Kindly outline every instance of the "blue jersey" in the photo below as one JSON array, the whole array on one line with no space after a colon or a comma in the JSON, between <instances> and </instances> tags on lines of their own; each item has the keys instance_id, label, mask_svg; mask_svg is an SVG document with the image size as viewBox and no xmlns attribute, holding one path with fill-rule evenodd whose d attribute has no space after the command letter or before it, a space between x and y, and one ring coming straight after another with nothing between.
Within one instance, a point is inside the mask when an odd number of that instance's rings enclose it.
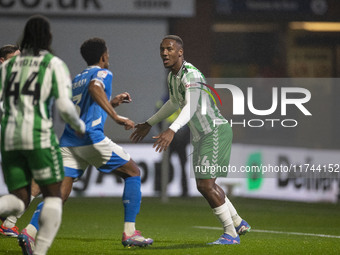
<instances>
[{"instance_id":1,"label":"blue jersey","mask_svg":"<svg viewBox=\"0 0 340 255\"><path fill-rule=\"evenodd\" d=\"M95 102L89 93L88 88L92 80L98 81L104 88L108 100L110 99L112 91L112 74L109 70L101 68L97 66L90 66L81 73L76 76L72 82L72 100L75 105L80 117L86 125L86 134L82 137L77 136L74 130L67 123L64 132L60 140L60 147L71 147L89 145L97 143L101 141L105 138L104 131L104 125L107 117L107 113Z\"/></svg>"}]
</instances>

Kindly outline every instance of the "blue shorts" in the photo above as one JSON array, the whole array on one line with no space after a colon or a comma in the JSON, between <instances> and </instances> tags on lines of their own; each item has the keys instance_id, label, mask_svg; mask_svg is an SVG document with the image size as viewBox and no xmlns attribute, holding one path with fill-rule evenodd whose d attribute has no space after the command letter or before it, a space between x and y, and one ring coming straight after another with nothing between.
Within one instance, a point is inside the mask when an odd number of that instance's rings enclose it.
<instances>
[{"instance_id":1,"label":"blue shorts","mask_svg":"<svg viewBox=\"0 0 340 255\"><path fill-rule=\"evenodd\" d=\"M96 143L92 145L73 147L61 147L61 152L62 154L65 173L65 176L75 178L80 178L89 165L95 166L99 171L103 172L108 173L127 163L130 159L130 155L124 151L122 147L113 142L107 137L100 142Z\"/></svg>"}]
</instances>

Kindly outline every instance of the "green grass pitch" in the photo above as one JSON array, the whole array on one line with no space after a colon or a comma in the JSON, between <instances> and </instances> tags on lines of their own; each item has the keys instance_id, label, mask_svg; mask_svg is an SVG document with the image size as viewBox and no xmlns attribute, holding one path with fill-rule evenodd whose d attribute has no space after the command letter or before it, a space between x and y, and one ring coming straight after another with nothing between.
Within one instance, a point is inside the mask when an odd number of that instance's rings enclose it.
<instances>
[{"instance_id":1,"label":"green grass pitch","mask_svg":"<svg viewBox=\"0 0 340 255\"><path fill-rule=\"evenodd\" d=\"M276 254L340 254L340 204L314 204L239 198L235 197L231 199L241 216L249 222L252 227L253 231L241 237L241 244L229 246L209 246L205 244L214 241L222 234L222 230L215 229L221 226L203 198L170 198L169 203L163 203L157 198L143 198L141 211L137 219L137 227L145 237L150 237L154 239L154 244L146 248L124 248L121 244L121 238L123 226L123 207L120 198L70 198L64 207L63 221L55 241L49 251L49 255L118 254L176 254ZM0 236L0 254L22 254L15 238L11 238ZM28 222L39 200L34 202L27 213L18 221L19 229L23 228ZM323 234L329 237L320 237L313 235L305 235L293 234L293 232L315 234ZM196 226L206 226L210 229L194 228ZM261 230L274 231L279 233L268 233Z\"/></svg>"}]
</instances>

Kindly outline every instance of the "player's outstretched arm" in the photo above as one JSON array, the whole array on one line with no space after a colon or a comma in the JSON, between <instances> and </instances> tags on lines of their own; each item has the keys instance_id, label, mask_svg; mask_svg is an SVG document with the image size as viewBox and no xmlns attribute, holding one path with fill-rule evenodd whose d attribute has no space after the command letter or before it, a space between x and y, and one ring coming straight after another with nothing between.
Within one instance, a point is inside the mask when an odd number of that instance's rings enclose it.
<instances>
[{"instance_id":1,"label":"player's outstretched arm","mask_svg":"<svg viewBox=\"0 0 340 255\"><path fill-rule=\"evenodd\" d=\"M133 133L132 133L130 137L131 141L135 142L136 143L141 141L149 132L152 126L148 123L146 122L135 125L135 129Z\"/></svg>"},{"instance_id":2,"label":"player's outstretched arm","mask_svg":"<svg viewBox=\"0 0 340 255\"><path fill-rule=\"evenodd\" d=\"M110 102L112 106L113 108L114 106L114 108L118 106L122 103L130 103L132 100L130 94L127 92L126 92L116 95L113 99L112 98Z\"/></svg>"},{"instance_id":3,"label":"player's outstretched arm","mask_svg":"<svg viewBox=\"0 0 340 255\"><path fill-rule=\"evenodd\" d=\"M131 120L125 117L118 115L107 98L104 89L98 81L91 81L90 85L89 86L89 92L93 99L102 109L106 111L109 116L117 123L124 126L126 130L130 130L130 129L134 128L134 122Z\"/></svg>"}]
</instances>

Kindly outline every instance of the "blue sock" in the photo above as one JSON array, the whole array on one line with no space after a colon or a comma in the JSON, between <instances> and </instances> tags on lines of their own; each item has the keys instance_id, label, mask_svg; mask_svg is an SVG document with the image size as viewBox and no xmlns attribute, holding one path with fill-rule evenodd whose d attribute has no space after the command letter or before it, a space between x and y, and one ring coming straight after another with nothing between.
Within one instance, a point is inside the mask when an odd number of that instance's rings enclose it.
<instances>
[{"instance_id":1,"label":"blue sock","mask_svg":"<svg viewBox=\"0 0 340 255\"><path fill-rule=\"evenodd\" d=\"M141 200L141 180L140 176L135 176L133 177L129 177L125 179L125 183L123 195L124 215L124 221L127 222L135 222L136 217L139 212L140 208Z\"/></svg>"},{"instance_id":2,"label":"blue sock","mask_svg":"<svg viewBox=\"0 0 340 255\"><path fill-rule=\"evenodd\" d=\"M39 228L39 224L38 224L41 211L42 208L44 204L42 201L37 207L37 208L34 213L30 222L30 224L32 224L37 230L38 232Z\"/></svg>"}]
</instances>

